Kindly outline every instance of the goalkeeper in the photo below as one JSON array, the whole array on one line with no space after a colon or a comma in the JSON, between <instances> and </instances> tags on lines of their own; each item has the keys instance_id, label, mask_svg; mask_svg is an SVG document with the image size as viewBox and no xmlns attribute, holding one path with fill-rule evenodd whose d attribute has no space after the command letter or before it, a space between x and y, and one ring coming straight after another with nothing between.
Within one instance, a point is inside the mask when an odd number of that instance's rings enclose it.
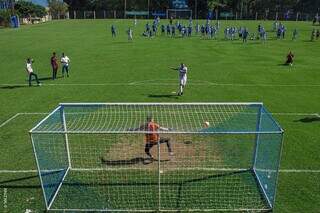
<instances>
[{"instance_id":1,"label":"goalkeeper","mask_svg":"<svg viewBox=\"0 0 320 213\"><path fill-rule=\"evenodd\" d=\"M161 137L160 136L158 132L159 130L164 131L169 131L169 129L167 128L162 127L154 121L153 117L152 116L148 116L147 118L147 122L134 130L137 131L139 130L149 132L145 134L145 143L146 141L145 148L145 153L149 156L151 160L154 159L150 151L153 146L159 144L166 143L168 149L169 155L169 156L173 156L173 154L169 138L165 138Z\"/></svg>"}]
</instances>

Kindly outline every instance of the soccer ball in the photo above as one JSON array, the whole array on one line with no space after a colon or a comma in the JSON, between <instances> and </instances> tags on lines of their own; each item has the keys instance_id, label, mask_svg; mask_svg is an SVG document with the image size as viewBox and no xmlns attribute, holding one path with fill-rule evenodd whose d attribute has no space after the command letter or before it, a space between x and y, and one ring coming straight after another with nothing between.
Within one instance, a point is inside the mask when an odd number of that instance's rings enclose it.
<instances>
[{"instance_id":1,"label":"soccer ball","mask_svg":"<svg viewBox=\"0 0 320 213\"><path fill-rule=\"evenodd\" d=\"M211 125L210 124L208 121L205 121L203 124L204 127L207 128Z\"/></svg>"}]
</instances>

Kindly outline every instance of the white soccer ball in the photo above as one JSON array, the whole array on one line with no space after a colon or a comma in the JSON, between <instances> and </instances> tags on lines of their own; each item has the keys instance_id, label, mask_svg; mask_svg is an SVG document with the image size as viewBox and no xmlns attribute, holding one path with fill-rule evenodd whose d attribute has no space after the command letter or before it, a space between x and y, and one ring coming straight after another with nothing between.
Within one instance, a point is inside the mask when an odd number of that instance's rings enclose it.
<instances>
[{"instance_id":1,"label":"white soccer ball","mask_svg":"<svg viewBox=\"0 0 320 213\"><path fill-rule=\"evenodd\" d=\"M210 123L207 121L204 122L204 127L207 128L210 126Z\"/></svg>"}]
</instances>

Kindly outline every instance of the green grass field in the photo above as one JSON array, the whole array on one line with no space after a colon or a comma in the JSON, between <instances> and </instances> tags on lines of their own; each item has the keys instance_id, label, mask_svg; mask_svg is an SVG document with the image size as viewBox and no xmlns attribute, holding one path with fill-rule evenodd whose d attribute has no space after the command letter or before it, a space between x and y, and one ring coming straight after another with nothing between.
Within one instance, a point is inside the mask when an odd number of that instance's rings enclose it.
<instances>
[{"instance_id":1,"label":"green grass field","mask_svg":"<svg viewBox=\"0 0 320 213\"><path fill-rule=\"evenodd\" d=\"M133 25L133 20L68 20L23 27L17 30L9 29L0 29L0 188L0 212L24 212L28 209L34 212L42 212L45 208L41 189L37 173L29 171L21 173L11 171L36 170L34 157L28 131L49 112L62 102L263 102L285 130L285 134L281 165L281 170L290 170L290 172L281 171L276 200L275 212L319 212L320 206L319 184L320 174L319 136L320 128L320 121L311 114L319 113L320 101L320 80L319 67L320 41L309 42L312 28L311 23L303 22L284 22L288 30L286 40L274 40L274 32L268 32L269 40L264 44L259 41L249 41L246 45L239 41L224 41L222 32L217 40L206 40L196 36L189 38L171 38L160 36L151 39L140 37L146 21L139 21L138 26L134 28L134 42L128 42L125 31L128 26ZM71 58L71 67L70 78L59 78L55 81L51 81L50 55L54 51L60 54L64 52ZM178 88L178 74L168 68L174 66L178 66L180 62L186 63L189 69L188 84L184 96L178 97L174 95ZM33 68L42 80L43 86L29 88L25 68L25 60L29 56L35 60ZM229 25L249 27L250 31L256 31L259 22L249 21L223 22L222 29ZM282 66L289 49L296 55L294 67ZM116 39L111 39L110 26L115 23L120 34ZM299 39L295 41L290 40L293 28L299 29ZM261 22L267 30L272 28L272 22ZM305 170L299 172L293 170Z\"/></svg>"}]
</instances>

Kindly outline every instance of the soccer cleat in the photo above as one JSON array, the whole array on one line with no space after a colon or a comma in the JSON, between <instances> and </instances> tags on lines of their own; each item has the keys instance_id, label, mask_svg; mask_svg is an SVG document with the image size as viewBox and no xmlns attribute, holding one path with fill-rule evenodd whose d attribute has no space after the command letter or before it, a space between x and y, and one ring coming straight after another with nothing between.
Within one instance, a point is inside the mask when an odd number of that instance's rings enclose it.
<instances>
[{"instance_id":1,"label":"soccer cleat","mask_svg":"<svg viewBox=\"0 0 320 213\"><path fill-rule=\"evenodd\" d=\"M41 86L43 84L39 83L38 82L37 86Z\"/></svg>"}]
</instances>

